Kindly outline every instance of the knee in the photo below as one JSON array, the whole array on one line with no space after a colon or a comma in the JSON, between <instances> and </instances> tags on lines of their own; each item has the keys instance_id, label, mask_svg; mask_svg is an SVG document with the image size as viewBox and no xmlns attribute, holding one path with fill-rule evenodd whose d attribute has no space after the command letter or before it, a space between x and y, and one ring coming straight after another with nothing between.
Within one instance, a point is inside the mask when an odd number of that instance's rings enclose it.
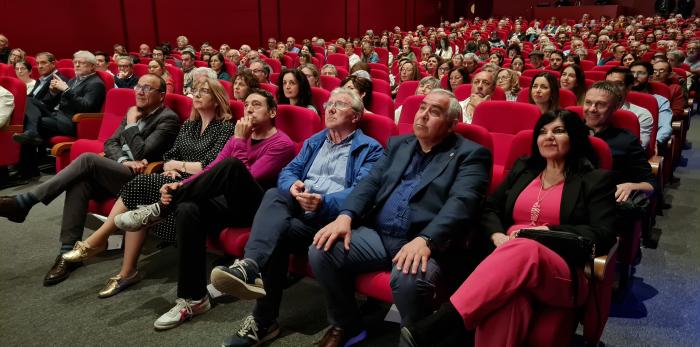
<instances>
[{"instance_id":1,"label":"knee","mask_svg":"<svg viewBox=\"0 0 700 347\"><path fill-rule=\"evenodd\" d=\"M222 167L230 170L233 169L245 168L245 165L237 158L233 157L229 157L224 159L219 163L216 165L221 165Z\"/></svg>"},{"instance_id":2,"label":"knee","mask_svg":"<svg viewBox=\"0 0 700 347\"><path fill-rule=\"evenodd\" d=\"M178 203L175 213L176 222L179 224L185 222L198 215L199 215L200 211L199 207L196 203L192 202L183 202L179 204Z\"/></svg>"},{"instance_id":3,"label":"knee","mask_svg":"<svg viewBox=\"0 0 700 347\"><path fill-rule=\"evenodd\" d=\"M337 244L327 251L317 248L313 245L310 246L308 252L308 259L309 263L314 270L328 267L329 264L337 264L336 258L334 255L336 251L338 244Z\"/></svg>"},{"instance_id":4,"label":"knee","mask_svg":"<svg viewBox=\"0 0 700 347\"><path fill-rule=\"evenodd\" d=\"M92 169L95 167L95 163L99 160L106 159L102 157L95 153L82 153L70 164L72 165L74 163L84 170L88 169Z\"/></svg>"},{"instance_id":5,"label":"knee","mask_svg":"<svg viewBox=\"0 0 700 347\"><path fill-rule=\"evenodd\" d=\"M440 276L440 268L435 260L432 259L428 261L427 271L423 272L419 269L417 274L405 274L394 267L393 266L390 278L390 285L394 293L404 292L409 293L434 293L438 281Z\"/></svg>"}]
</instances>

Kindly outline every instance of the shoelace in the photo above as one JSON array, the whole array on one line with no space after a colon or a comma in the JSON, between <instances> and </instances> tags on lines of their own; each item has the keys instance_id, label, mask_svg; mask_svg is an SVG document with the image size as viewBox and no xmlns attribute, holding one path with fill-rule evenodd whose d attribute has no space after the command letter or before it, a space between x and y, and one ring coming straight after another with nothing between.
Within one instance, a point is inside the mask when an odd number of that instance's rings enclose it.
<instances>
[{"instance_id":1,"label":"shoelace","mask_svg":"<svg viewBox=\"0 0 700 347\"><path fill-rule=\"evenodd\" d=\"M245 262L242 260L236 260L230 267L230 269L234 270L236 269L242 274L244 282L247 282L248 280L247 276L247 272L243 264Z\"/></svg>"},{"instance_id":2,"label":"shoelace","mask_svg":"<svg viewBox=\"0 0 700 347\"><path fill-rule=\"evenodd\" d=\"M258 328L253 315L245 317L247 318L244 321L242 326L237 333L238 336L244 337L248 336L258 342ZM252 331L252 336L251 334Z\"/></svg>"},{"instance_id":3,"label":"shoelace","mask_svg":"<svg viewBox=\"0 0 700 347\"><path fill-rule=\"evenodd\" d=\"M157 216L160 214L160 207L156 202L156 204L149 206L148 207L134 212L134 218L139 221L141 225L146 225L148 221L148 217L152 216L150 215ZM151 206L155 206L156 213L153 213L153 209L155 209Z\"/></svg>"},{"instance_id":4,"label":"shoelace","mask_svg":"<svg viewBox=\"0 0 700 347\"><path fill-rule=\"evenodd\" d=\"M169 312L170 315L179 315L179 313L183 308L186 309L188 315L192 315L192 306L191 308L192 301L181 298L177 298L179 299L176 299L176 304Z\"/></svg>"}]
</instances>

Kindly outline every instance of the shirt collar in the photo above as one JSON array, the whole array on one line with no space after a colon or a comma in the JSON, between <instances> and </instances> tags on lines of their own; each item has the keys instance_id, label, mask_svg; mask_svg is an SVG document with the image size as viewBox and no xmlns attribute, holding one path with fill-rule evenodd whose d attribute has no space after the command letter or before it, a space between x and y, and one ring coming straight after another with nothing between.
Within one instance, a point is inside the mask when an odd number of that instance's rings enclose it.
<instances>
[{"instance_id":1,"label":"shirt collar","mask_svg":"<svg viewBox=\"0 0 700 347\"><path fill-rule=\"evenodd\" d=\"M327 141L332 145L341 145L346 144L352 141L353 140L356 133L356 130L351 133L344 139L339 143L338 144L334 144L331 139L328 133L326 136L326 141Z\"/></svg>"}]
</instances>

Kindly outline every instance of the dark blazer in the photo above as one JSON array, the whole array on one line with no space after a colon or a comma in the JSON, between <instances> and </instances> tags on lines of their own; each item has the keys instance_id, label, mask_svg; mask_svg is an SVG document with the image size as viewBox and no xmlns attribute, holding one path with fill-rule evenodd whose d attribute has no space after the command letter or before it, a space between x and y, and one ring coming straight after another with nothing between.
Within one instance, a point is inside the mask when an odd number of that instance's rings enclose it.
<instances>
[{"instance_id":1,"label":"dark blazer","mask_svg":"<svg viewBox=\"0 0 700 347\"><path fill-rule=\"evenodd\" d=\"M127 143L135 160L140 160L145 159L149 162L160 161L164 153L171 148L177 136L180 127L179 122L179 118L175 112L166 107L163 107L154 113L142 118L143 127L140 131L138 126L133 126L125 130L126 124L126 116L121 122L120 126L114 133L104 144L104 148L105 156L115 161L123 156L122 146Z\"/></svg>"},{"instance_id":2,"label":"dark blazer","mask_svg":"<svg viewBox=\"0 0 700 347\"><path fill-rule=\"evenodd\" d=\"M40 81L37 80L33 89L30 95L33 95L34 99L39 101L44 104L45 107L50 110L54 108L57 105L61 98L62 93L51 94L49 91L50 80L40 88ZM68 78L62 75L55 69L55 74L61 79L66 82L69 82Z\"/></svg>"},{"instance_id":3,"label":"dark blazer","mask_svg":"<svg viewBox=\"0 0 700 347\"><path fill-rule=\"evenodd\" d=\"M70 118L77 113L89 113L100 112L106 96L106 89L104 83L99 77L97 73L89 76L81 83L77 84L78 79L74 78L68 81L69 89L63 92L60 99L59 106L59 112Z\"/></svg>"},{"instance_id":4,"label":"dark blazer","mask_svg":"<svg viewBox=\"0 0 700 347\"><path fill-rule=\"evenodd\" d=\"M117 78L115 75L115 83L118 89L119 88L129 88L133 89L136 84L138 83L139 77L133 74L123 79Z\"/></svg>"},{"instance_id":5,"label":"dark blazer","mask_svg":"<svg viewBox=\"0 0 700 347\"><path fill-rule=\"evenodd\" d=\"M428 236L437 250L444 250L456 239L466 239L472 226L478 221L481 206L488 186L492 163L490 152L477 144L451 133L441 144L433 148L434 157L425 169L422 178L409 202L411 210L410 238L420 235ZM371 222L400 182L404 172L410 162L418 142L414 134L390 138L385 155L349 195L341 210L349 211L361 221Z\"/></svg>"},{"instance_id":6,"label":"dark blazer","mask_svg":"<svg viewBox=\"0 0 700 347\"><path fill-rule=\"evenodd\" d=\"M598 255L606 254L615 241L614 223L616 218L615 187L612 176L608 171L591 169L591 171L569 175L565 180L560 208L560 225L549 225L549 229L571 232L585 237L592 240L596 243L596 251ZM488 239L495 232L505 232L514 222L512 217L515 203L520 193L542 172L533 170L527 167L524 159L517 161L505 180L487 200L481 222L481 227Z\"/></svg>"}]
</instances>

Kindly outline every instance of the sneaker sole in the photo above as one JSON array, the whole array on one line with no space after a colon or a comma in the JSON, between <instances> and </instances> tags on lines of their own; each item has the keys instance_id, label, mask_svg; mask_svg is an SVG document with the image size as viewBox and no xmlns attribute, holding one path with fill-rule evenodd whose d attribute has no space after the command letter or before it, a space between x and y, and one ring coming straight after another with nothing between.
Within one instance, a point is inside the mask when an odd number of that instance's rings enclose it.
<instances>
[{"instance_id":1,"label":"sneaker sole","mask_svg":"<svg viewBox=\"0 0 700 347\"><path fill-rule=\"evenodd\" d=\"M154 322L154 329L158 331L162 331L171 329L177 327L182 324L193 319L195 317L204 313L205 313L211 309L211 306L207 306L205 309L199 312L193 312L192 316L190 316L184 319L185 320L178 321L173 324L167 325L158 325L157 322Z\"/></svg>"},{"instance_id":2,"label":"sneaker sole","mask_svg":"<svg viewBox=\"0 0 700 347\"><path fill-rule=\"evenodd\" d=\"M261 298L266 295L264 288L262 288L250 285L244 282L227 272L215 268L211 274L211 284L218 290L223 293L225 293L244 300L253 300Z\"/></svg>"}]
</instances>

